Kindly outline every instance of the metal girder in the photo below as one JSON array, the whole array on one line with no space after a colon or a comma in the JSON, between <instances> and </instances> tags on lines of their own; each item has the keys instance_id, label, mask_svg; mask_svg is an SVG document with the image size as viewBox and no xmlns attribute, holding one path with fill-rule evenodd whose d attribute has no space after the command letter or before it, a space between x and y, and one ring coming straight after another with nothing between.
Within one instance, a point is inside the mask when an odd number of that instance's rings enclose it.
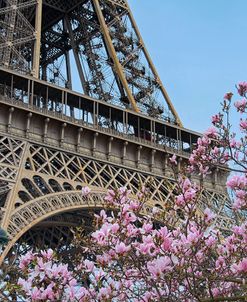
<instances>
[{"instance_id":1,"label":"metal girder","mask_svg":"<svg viewBox=\"0 0 247 302\"><path fill-rule=\"evenodd\" d=\"M36 38L35 39L33 56L32 69L32 75L37 78L39 77L40 61L41 43L41 39L42 19L42 0L37 0L35 16L35 34Z\"/></svg>"},{"instance_id":2,"label":"metal girder","mask_svg":"<svg viewBox=\"0 0 247 302\"><path fill-rule=\"evenodd\" d=\"M64 13L65 12L66 12L68 6L68 2L63 0L44 0L44 4L47 6L49 6L55 10L58 10Z\"/></svg>"},{"instance_id":3,"label":"metal girder","mask_svg":"<svg viewBox=\"0 0 247 302\"><path fill-rule=\"evenodd\" d=\"M117 57L117 55L112 42L109 31L105 22L105 20L100 7L99 0L93 0L95 10L99 20L100 26L101 24L101 29L105 39L107 49L114 64L114 67L118 75L126 93L129 101L131 104L133 110L137 112L139 112L136 102L133 95L132 94L129 87L121 65Z\"/></svg>"},{"instance_id":4,"label":"metal girder","mask_svg":"<svg viewBox=\"0 0 247 302\"><path fill-rule=\"evenodd\" d=\"M132 171L120 166L105 163L66 152L30 143L21 143L16 140L3 136L0 140L0 147L2 147L2 159L0 156L0 175L6 174L6 168L13 170L12 179L14 181L8 189L9 193L3 208L2 227L8 231L11 241L4 253L2 259L19 238L32 228L36 226L41 222L56 215L76 210L86 210L84 217L90 210L95 210L104 207L104 194L107 189L114 189L119 187L126 186L134 195L138 192L138 187L147 186L149 187L151 194L149 202L144 206L147 211L154 206L158 206L168 211L170 202L170 197L174 191L175 185L173 180L167 177L158 177L139 171ZM205 188L201 195L200 203L202 207L209 206L217 215L217 227L227 230L232 223L231 218L224 214L230 204L229 199L226 193L214 191ZM93 191L88 200L83 197L80 190L83 185L87 185L91 187ZM175 215L173 218L178 219Z\"/></svg>"},{"instance_id":5,"label":"metal girder","mask_svg":"<svg viewBox=\"0 0 247 302\"><path fill-rule=\"evenodd\" d=\"M32 34L32 36L22 37L24 38L18 39L13 41L11 46L14 47L12 46L16 46L27 43L28 42L35 40L35 38ZM3 49L7 46L4 44L0 44L0 49ZM25 60L24 56L23 59Z\"/></svg>"},{"instance_id":6,"label":"metal girder","mask_svg":"<svg viewBox=\"0 0 247 302\"><path fill-rule=\"evenodd\" d=\"M85 0L72 0L68 1L64 0L44 0L44 5L48 6L55 10L59 10L60 12L65 13L72 9L73 10L75 6L76 6L80 3L85 2Z\"/></svg>"},{"instance_id":7,"label":"metal girder","mask_svg":"<svg viewBox=\"0 0 247 302\"><path fill-rule=\"evenodd\" d=\"M141 37L127 2L123 0L74 0L69 2L64 0L49 0L37 1L32 0L23 2L19 0L12 0L11 5L8 1L0 10L0 23L4 28L0 48L4 50L2 60L0 56L0 64L22 71L26 69L26 73L31 73L56 84L68 87L68 82L72 88L72 81L69 70L73 73L73 64L69 68L65 65L69 64L73 49L73 51L83 90L87 95L96 98L149 115L155 118L163 119L181 126L181 122L152 62ZM68 36L68 31L64 25L71 29ZM20 54L19 60L15 61L18 54ZM7 26L12 22L14 26ZM14 20L9 22L9 17ZM10 59L13 53L14 58ZM25 31L20 29L25 27Z\"/></svg>"},{"instance_id":8,"label":"metal girder","mask_svg":"<svg viewBox=\"0 0 247 302\"><path fill-rule=\"evenodd\" d=\"M119 5L120 6L124 8L128 8L127 3L127 1L125 0L106 0L112 3L113 4Z\"/></svg>"},{"instance_id":9,"label":"metal girder","mask_svg":"<svg viewBox=\"0 0 247 302\"><path fill-rule=\"evenodd\" d=\"M22 72L25 71L28 73L30 72L29 63L30 58L26 57L27 49L31 50L35 40L37 41L35 30L31 23L32 22L30 13L32 12L32 7L36 7L37 1L32 0L24 2L15 1L6 1L5 5L0 10L0 26L2 29L1 33L0 46L2 50L2 56L0 56L0 65L14 69L18 69Z\"/></svg>"},{"instance_id":10,"label":"metal girder","mask_svg":"<svg viewBox=\"0 0 247 302\"><path fill-rule=\"evenodd\" d=\"M169 107L173 114L176 118L178 125L182 126L182 122L179 117L177 112L176 111L168 94L159 77L155 67L148 52L146 47L145 46L139 30L132 13L126 1L125 1L128 7L128 9L131 21L132 24L138 37L139 37L140 44L142 45L143 49L143 50L151 68L160 87L164 97Z\"/></svg>"},{"instance_id":11,"label":"metal girder","mask_svg":"<svg viewBox=\"0 0 247 302\"><path fill-rule=\"evenodd\" d=\"M37 0L30 0L32 1L22 2L17 4L17 9L20 10L26 8L27 8L36 4L37 2ZM6 6L8 7L1 8L0 13L0 15L5 14L11 12L12 8L13 10L12 6Z\"/></svg>"}]
</instances>

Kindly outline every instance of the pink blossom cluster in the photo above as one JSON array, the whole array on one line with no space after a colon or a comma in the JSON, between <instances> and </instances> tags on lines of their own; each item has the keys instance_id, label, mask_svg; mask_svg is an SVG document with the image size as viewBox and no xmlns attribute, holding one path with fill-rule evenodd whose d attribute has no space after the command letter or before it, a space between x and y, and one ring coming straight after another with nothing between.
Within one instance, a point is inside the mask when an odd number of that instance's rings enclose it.
<instances>
[{"instance_id":1,"label":"pink blossom cluster","mask_svg":"<svg viewBox=\"0 0 247 302\"><path fill-rule=\"evenodd\" d=\"M223 114L215 114L217 115L213 115L211 119L211 121L214 126L218 126L221 125L223 116L221 115Z\"/></svg>"},{"instance_id":2,"label":"pink blossom cluster","mask_svg":"<svg viewBox=\"0 0 247 302\"><path fill-rule=\"evenodd\" d=\"M89 257L82 258L71 273L66 265L56 263L52 250L42 254L28 253L20 260L20 265L25 277L19 280L19 284L26 296L32 301L54 301L59 297L60 301L75 301L79 302L90 301L143 301L147 302L156 301L197 301L206 297L217 298L227 297L231 298L244 292L244 283L247 277L246 253L247 249L247 223L235 228L229 236L224 237L211 227L216 215L207 208L200 215L196 214L198 189L188 179L181 177L177 189L181 194L177 196L175 209L185 211L182 219L177 216L177 222L172 225L166 222L166 211L159 211L152 213L140 214L145 210L143 200L148 192L142 188L140 198L135 200L129 198L129 192L125 187L115 191L110 190L105 197L111 208L116 208L115 212L102 210L95 217L98 227L91 235L88 247L82 247ZM242 180L236 181L238 186L242 187ZM236 186L234 179L231 184Z\"/></svg>"},{"instance_id":3,"label":"pink blossom cluster","mask_svg":"<svg viewBox=\"0 0 247 302\"><path fill-rule=\"evenodd\" d=\"M176 196L175 199L175 203L178 208L182 208L185 212L190 211L192 206L194 205L197 197L198 189L196 185L191 183L191 181L187 178L180 178L179 181L179 186L181 189L181 193Z\"/></svg>"},{"instance_id":4,"label":"pink blossom cluster","mask_svg":"<svg viewBox=\"0 0 247 302\"><path fill-rule=\"evenodd\" d=\"M71 272L69 272L67 265L54 261L54 252L50 249L47 251L42 251L39 253L29 252L25 255L21 257L20 262L20 268L25 277L26 278L19 278L18 284L24 292L26 297L26 301L68 301L69 297L69 292L72 292L77 283Z\"/></svg>"},{"instance_id":5,"label":"pink blossom cluster","mask_svg":"<svg viewBox=\"0 0 247 302\"><path fill-rule=\"evenodd\" d=\"M238 140L236 139L237 135L231 131L233 126L230 123L230 111L233 94L228 92L224 97L224 101L222 104L222 108L221 112L213 116L211 120L213 126L208 129L201 138L198 139L197 145L191 155L189 160L190 164L189 168L189 172L198 172L205 177L209 174L216 165L228 165L229 169L240 171L246 175L247 169L247 142L246 138L247 126L246 110L247 102L246 96L247 88L247 82L242 82L237 85L239 95L243 97L241 100L235 102L234 105L241 116L239 120L239 129L243 135ZM227 186L232 190L233 190L235 195L234 208L237 209L246 209L246 198L244 190L236 190L236 188Z\"/></svg>"},{"instance_id":6,"label":"pink blossom cluster","mask_svg":"<svg viewBox=\"0 0 247 302\"><path fill-rule=\"evenodd\" d=\"M245 132L247 129L247 120L245 119L241 119L240 122L240 129Z\"/></svg>"},{"instance_id":7,"label":"pink blossom cluster","mask_svg":"<svg viewBox=\"0 0 247 302\"><path fill-rule=\"evenodd\" d=\"M234 204L233 202L233 207L235 210L246 209L247 209L247 176L246 174L244 175L235 175L230 178L226 183L227 187L233 191L235 195Z\"/></svg>"},{"instance_id":8,"label":"pink blossom cluster","mask_svg":"<svg viewBox=\"0 0 247 302\"><path fill-rule=\"evenodd\" d=\"M233 94L232 92L229 92L224 95L224 100L231 101ZM242 84L241 85L242 87Z\"/></svg>"},{"instance_id":9,"label":"pink blossom cluster","mask_svg":"<svg viewBox=\"0 0 247 302\"><path fill-rule=\"evenodd\" d=\"M211 150L212 149L211 145L212 141L207 135L205 135L197 140L197 148L193 150L191 155L189 159L190 166L189 167L189 171L192 172L198 169L200 174L204 176L205 176L210 173L210 169L209 165L213 163L214 163ZM218 150L219 150L216 146L214 150L215 156L215 158L218 158Z\"/></svg>"},{"instance_id":10,"label":"pink blossom cluster","mask_svg":"<svg viewBox=\"0 0 247 302\"><path fill-rule=\"evenodd\" d=\"M238 112L243 113L245 112L246 108L247 102L245 98L244 98L240 100L235 102L234 104L237 109Z\"/></svg>"},{"instance_id":11,"label":"pink blossom cluster","mask_svg":"<svg viewBox=\"0 0 247 302\"><path fill-rule=\"evenodd\" d=\"M245 82L240 82L237 86L238 94L241 96L245 96L247 92L247 82L243 81Z\"/></svg>"}]
</instances>

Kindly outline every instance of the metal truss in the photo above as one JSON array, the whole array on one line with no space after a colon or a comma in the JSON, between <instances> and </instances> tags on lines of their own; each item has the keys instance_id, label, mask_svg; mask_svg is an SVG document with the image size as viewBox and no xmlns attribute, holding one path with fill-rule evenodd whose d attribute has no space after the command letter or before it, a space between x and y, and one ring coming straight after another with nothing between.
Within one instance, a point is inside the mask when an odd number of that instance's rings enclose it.
<instances>
[{"instance_id":1,"label":"metal truss","mask_svg":"<svg viewBox=\"0 0 247 302\"><path fill-rule=\"evenodd\" d=\"M71 1L59 0L1 0L0 5L0 60L0 65L23 72L29 73L44 80L71 89L75 86L73 82L74 76L77 72L85 95L127 108L131 108L135 111L144 113L153 117L163 119L169 122L181 125L179 118L161 82L145 46L126 0L75 0ZM73 57L76 64L75 69L71 61Z\"/></svg>"},{"instance_id":2,"label":"metal truss","mask_svg":"<svg viewBox=\"0 0 247 302\"><path fill-rule=\"evenodd\" d=\"M0 2L0 49L0 64L8 68L16 69L22 72L31 72L32 68L32 51L35 47L35 41L37 35L35 25L32 24L32 20L35 16L35 8L38 2L33 0L28 1L8 0L4 1L4 0Z\"/></svg>"},{"instance_id":3,"label":"metal truss","mask_svg":"<svg viewBox=\"0 0 247 302\"><path fill-rule=\"evenodd\" d=\"M35 227L38 234L46 241L44 235L53 232L61 227L69 227L75 220L66 221L64 214L72 212L81 212L81 221L86 217L90 211L95 211L106 206L104 202L104 195L107 189L113 189L125 186L135 195L140 186L148 186L151 193L150 199L146 206L145 211L150 211L155 205L169 211L175 188L173 179L166 177L160 177L138 170L133 170L117 165L101 162L93 158L81 156L43 146L16 140L9 137L0 137L0 147L2 151L0 161L0 175L5 175L7 169L12 169L9 178L5 178L5 184L3 193L1 193L2 225L9 233L11 240L2 257L6 256L6 254L15 243L19 239L25 234L30 237L27 242L32 243L29 230ZM227 193L205 189L201 196L201 210L209 206L217 215L216 225L222 229L227 230L231 224L230 203ZM85 199L80 192L83 185L91 186L93 192L89 199ZM51 218L59 215L63 217L59 222L57 218L52 222ZM38 226L43 223L42 229ZM48 229L41 235L45 228Z\"/></svg>"}]
</instances>

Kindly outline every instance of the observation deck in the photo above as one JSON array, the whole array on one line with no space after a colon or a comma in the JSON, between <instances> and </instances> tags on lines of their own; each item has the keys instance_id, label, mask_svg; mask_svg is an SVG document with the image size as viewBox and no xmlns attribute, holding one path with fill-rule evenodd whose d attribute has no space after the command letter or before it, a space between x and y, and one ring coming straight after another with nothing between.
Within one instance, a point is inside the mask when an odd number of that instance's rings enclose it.
<instances>
[{"instance_id":1,"label":"observation deck","mask_svg":"<svg viewBox=\"0 0 247 302\"><path fill-rule=\"evenodd\" d=\"M160 150L164 152L188 158L200 135L199 133L183 128L173 124L167 118L167 121L155 119L143 114L138 113L109 104L107 102L94 99L86 95L75 92L35 78L27 75L20 75L20 73L6 69L0 67L0 103L11 104L12 108L17 108L62 121L78 127L87 128L132 142Z\"/></svg>"}]
</instances>

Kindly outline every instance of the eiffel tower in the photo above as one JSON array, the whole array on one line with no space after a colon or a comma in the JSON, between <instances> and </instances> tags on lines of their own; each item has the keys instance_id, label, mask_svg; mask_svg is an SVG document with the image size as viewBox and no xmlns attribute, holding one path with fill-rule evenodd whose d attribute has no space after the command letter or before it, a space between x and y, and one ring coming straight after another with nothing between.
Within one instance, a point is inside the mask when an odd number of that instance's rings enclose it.
<instances>
[{"instance_id":1,"label":"eiffel tower","mask_svg":"<svg viewBox=\"0 0 247 302\"><path fill-rule=\"evenodd\" d=\"M92 225L92 212L104 207L104 195L107 189L125 186L135 195L139 186L148 185L151 191L151 196L144 211L148 211L154 206L165 208L174 189L173 175L168 164L169 156L177 154L180 168L187 161L191 151L200 134L184 128L160 79L148 53L130 9L126 0L0 0L0 210L1 227L8 232L10 240L1 257L1 262L15 245L65 248L69 246L72 236L71 227L82 225L87 229ZM202 209L207 201L217 214L216 226L227 230L232 221L228 214L230 202L223 185L228 173L217 168L205 181L205 188L201 196ZM88 201L81 195L81 188L85 185L91 186L92 192Z\"/></svg>"}]
</instances>

